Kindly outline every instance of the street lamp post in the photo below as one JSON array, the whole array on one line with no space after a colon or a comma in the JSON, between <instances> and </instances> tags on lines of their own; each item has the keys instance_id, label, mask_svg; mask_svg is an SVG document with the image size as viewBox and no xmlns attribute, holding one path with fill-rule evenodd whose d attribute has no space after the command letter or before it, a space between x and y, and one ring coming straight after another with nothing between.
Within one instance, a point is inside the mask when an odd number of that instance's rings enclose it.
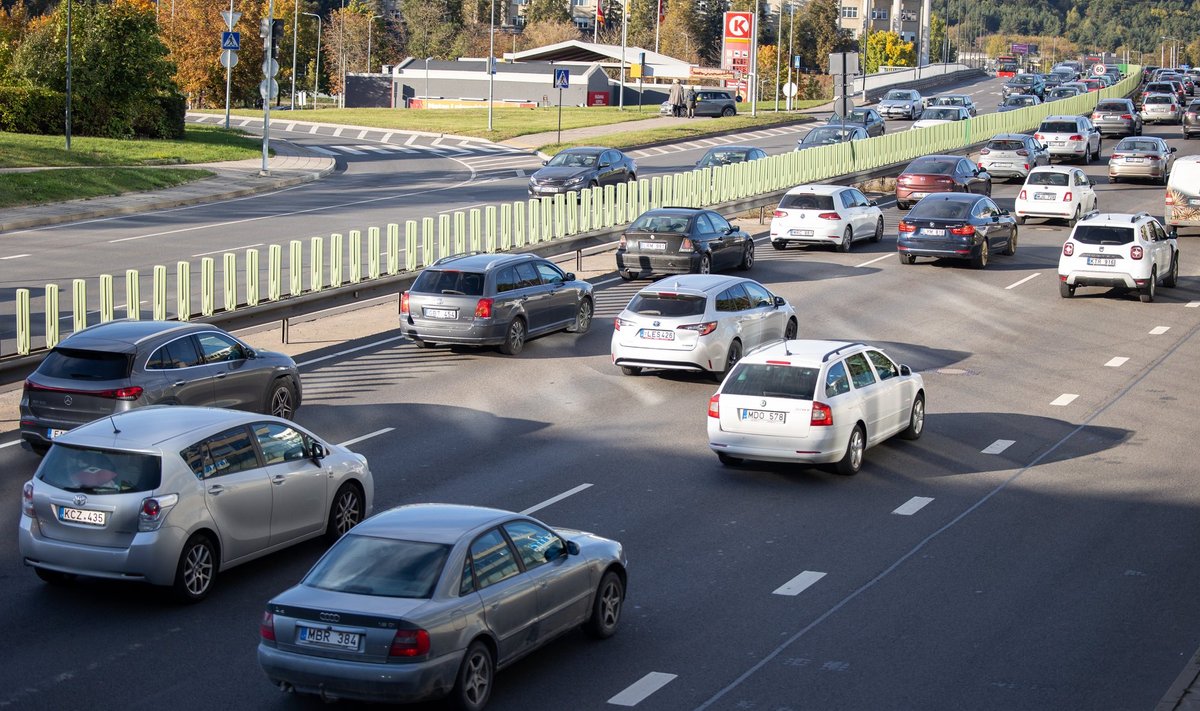
<instances>
[{"instance_id":1,"label":"street lamp post","mask_svg":"<svg viewBox=\"0 0 1200 711\"><path fill-rule=\"evenodd\" d=\"M780 86L779 79L781 72L781 38L782 34L781 30L782 20L782 5L781 5L776 27L776 54L775 91L775 112L779 112L780 96Z\"/></svg>"},{"instance_id":2,"label":"street lamp post","mask_svg":"<svg viewBox=\"0 0 1200 711\"><path fill-rule=\"evenodd\" d=\"M493 126L494 77L495 73L493 65L494 64L495 50L494 46L495 36L495 0L491 0L490 7L489 38L489 52L486 64L486 70L488 73L488 110L487 131L492 132Z\"/></svg>"},{"instance_id":3,"label":"street lamp post","mask_svg":"<svg viewBox=\"0 0 1200 711\"><path fill-rule=\"evenodd\" d=\"M383 18L383 15L374 15L369 19L368 30L367 57L366 66L366 72L371 73L371 52L372 44L371 42L374 20Z\"/></svg>"},{"instance_id":4,"label":"street lamp post","mask_svg":"<svg viewBox=\"0 0 1200 711\"><path fill-rule=\"evenodd\" d=\"M627 20L628 0L624 0L621 4L622 14L621 53L620 85L619 110L623 111L624 107L625 81L626 59L627 27Z\"/></svg>"},{"instance_id":5,"label":"street lamp post","mask_svg":"<svg viewBox=\"0 0 1200 711\"><path fill-rule=\"evenodd\" d=\"M71 114L72 92L71 82L72 76L71 46L72 22L72 1L67 0L66 46L66 88L65 123L65 147L67 151L71 151Z\"/></svg>"},{"instance_id":6,"label":"street lamp post","mask_svg":"<svg viewBox=\"0 0 1200 711\"><path fill-rule=\"evenodd\" d=\"M347 74L346 69L347 55L345 41L345 34L344 30L345 20L345 0L342 0L338 26L339 30L339 59L341 79L341 88L339 102L341 108L345 108L346 90L346 78Z\"/></svg>"},{"instance_id":7,"label":"street lamp post","mask_svg":"<svg viewBox=\"0 0 1200 711\"><path fill-rule=\"evenodd\" d=\"M788 3L789 7L789 58L787 86L792 87L792 75L793 63L792 54L794 46L794 30L795 8L795 0ZM795 91L789 91L787 95L785 105L788 112L792 111L792 95Z\"/></svg>"},{"instance_id":8,"label":"street lamp post","mask_svg":"<svg viewBox=\"0 0 1200 711\"><path fill-rule=\"evenodd\" d=\"M319 14L305 12L301 14L315 17L318 21L318 37L315 62L314 86L313 95L313 108L317 108L316 104L318 93L321 34L322 20Z\"/></svg>"},{"instance_id":9,"label":"street lamp post","mask_svg":"<svg viewBox=\"0 0 1200 711\"><path fill-rule=\"evenodd\" d=\"M299 0L296 0L294 6L293 37L293 51L291 81L291 109L296 110L296 84L297 62L297 49L299 6Z\"/></svg>"},{"instance_id":10,"label":"street lamp post","mask_svg":"<svg viewBox=\"0 0 1200 711\"><path fill-rule=\"evenodd\" d=\"M424 61L425 65L425 93L424 97L426 100L426 104L425 108L428 108L428 101L430 94L430 86L429 63L433 58L428 56Z\"/></svg>"}]
</instances>

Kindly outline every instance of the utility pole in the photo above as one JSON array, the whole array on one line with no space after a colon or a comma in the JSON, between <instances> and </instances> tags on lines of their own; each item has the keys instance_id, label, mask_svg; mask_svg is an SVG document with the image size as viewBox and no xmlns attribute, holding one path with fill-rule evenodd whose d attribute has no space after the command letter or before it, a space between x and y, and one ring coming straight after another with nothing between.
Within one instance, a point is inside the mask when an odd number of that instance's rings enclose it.
<instances>
[{"instance_id":1,"label":"utility pole","mask_svg":"<svg viewBox=\"0 0 1200 711\"><path fill-rule=\"evenodd\" d=\"M627 20L628 0L624 0L621 4L622 9L621 56L619 110L623 111L624 107L625 83L626 59L627 27Z\"/></svg>"},{"instance_id":2,"label":"utility pole","mask_svg":"<svg viewBox=\"0 0 1200 711\"><path fill-rule=\"evenodd\" d=\"M297 59L298 18L299 14L299 0L294 0L293 37L293 49L291 79L291 108L294 112L296 108L296 81Z\"/></svg>"},{"instance_id":3,"label":"utility pole","mask_svg":"<svg viewBox=\"0 0 1200 711\"><path fill-rule=\"evenodd\" d=\"M67 0L66 47L66 88L65 125L65 149L69 152L71 148L71 126L72 122L71 115L72 93L71 81L72 77L71 42L72 28L72 0Z\"/></svg>"},{"instance_id":4,"label":"utility pole","mask_svg":"<svg viewBox=\"0 0 1200 711\"><path fill-rule=\"evenodd\" d=\"M491 0L490 7L489 42L489 54L487 58L486 68L488 73L488 115L487 128L490 133L493 129L494 78L495 74L494 64L495 56L494 40L495 36L495 0Z\"/></svg>"}]
</instances>

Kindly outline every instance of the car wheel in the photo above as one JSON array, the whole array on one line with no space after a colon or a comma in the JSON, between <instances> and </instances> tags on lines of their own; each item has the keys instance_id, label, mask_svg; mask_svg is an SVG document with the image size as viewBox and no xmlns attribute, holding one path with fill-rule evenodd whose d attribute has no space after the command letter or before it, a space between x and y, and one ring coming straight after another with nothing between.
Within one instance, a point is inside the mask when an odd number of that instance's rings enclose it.
<instances>
[{"instance_id":1,"label":"car wheel","mask_svg":"<svg viewBox=\"0 0 1200 711\"><path fill-rule=\"evenodd\" d=\"M740 341L735 339L730 345L725 361L723 369L711 372L712 378L719 383L727 373L729 373L736 364L742 358L742 345Z\"/></svg>"},{"instance_id":2,"label":"car wheel","mask_svg":"<svg viewBox=\"0 0 1200 711\"><path fill-rule=\"evenodd\" d=\"M798 325L796 319L789 319L783 333L783 338L786 340L793 340L796 338L798 331Z\"/></svg>"},{"instance_id":3,"label":"car wheel","mask_svg":"<svg viewBox=\"0 0 1200 711\"><path fill-rule=\"evenodd\" d=\"M278 378L273 382L267 399L266 410L267 414L286 419L292 419L296 409L296 389L290 378Z\"/></svg>"},{"instance_id":4,"label":"car wheel","mask_svg":"<svg viewBox=\"0 0 1200 711\"><path fill-rule=\"evenodd\" d=\"M925 415L925 403L923 394L918 394L913 403L910 413L910 418L908 427L899 434L904 440L915 440L919 439L923 431Z\"/></svg>"},{"instance_id":5,"label":"car wheel","mask_svg":"<svg viewBox=\"0 0 1200 711\"><path fill-rule=\"evenodd\" d=\"M734 466L742 463L743 461L741 458L730 455L723 452L718 452L717 455L720 463L726 466Z\"/></svg>"},{"instance_id":6,"label":"car wheel","mask_svg":"<svg viewBox=\"0 0 1200 711\"><path fill-rule=\"evenodd\" d=\"M989 245L987 240L985 237L979 248L979 252L971 261L971 266L976 269L985 269L989 260Z\"/></svg>"},{"instance_id":7,"label":"car wheel","mask_svg":"<svg viewBox=\"0 0 1200 711\"><path fill-rule=\"evenodd\" d=\"M1114 176L1110 175L1109 178L1109 183L1112 184L1116 184L1120 182L1121 178L1118 176Z\"/></svg>"},{"instance_id":8,"label":"car wheel","mask_svg":"<svg viewBox=\"0 0 1200 711\"><path fill-rule=\"evenodd\" d=\"M591 299L587 298L583 298L579 304L575 324L567 330L570 332L582 334L589 330L593 315L594 309Z\"/></svg>"},{"instance_id":9,"label":"car wheel","mask_svg":"<svg viewBox=\"0 0 1200 711\"><path fill-rule=\"evenodd\" d=\"M332 544L363 520L365 506L362 492L356 484L347 481L338 490L331 504L325 536L328 543Z\"/></svg>"},{"instance_id":10,"label":"car wheel","mask_svg":"<svg viewBox=\"0 0 1200 711\"><path fill-rule=\"evenodd\" d=\"M750 239L744 249L742 259L738 267L739 270L746 271L752 268L754 261L754 242Z\"/></svg>"},{"instance_id":11,"label":"car wheel","mask_svg":"<svg viewBox=\"0 0 1200 711\"><path fill-rule=\"evenodd\" d=\"M1068 219L1068 226L1073 227L1077 224L1080 218L1080 207L1076 206L1073 217Z\"/></svg>"},{"instance_id":12,"label":"car wheel","mask_svg":"<svg viewBox=\"0 0 1200 711\"><path fill-rule=\"evenodd\" d=\"M39 579L48 584L61 586L68 584L74 581L76 576L72 574L36 567L34 567L35 573Z\"/></svg>"},{"instance_id":13,"label":"car wheel","mask_svg":"<svg viewBox=\"0 0 1200 711\"><path fill-rule=\"evenodd\" d=\"M1059 284L1060 290L1060 297L1065 298L1070 298L1074 296L1076 286L1069 284L1065 281L1060 280Z\"/></svg>"},{"instance_id":14,"label":"car wheel","mask_svg":"<svg viewBox=\"0 0 1200 711\"><path fill-rule=\"evenodd\" d=\"M1157 284L1157 274L1156 269L1152 269L1151 275L1146 284L1139 294L1140 301L1144 303L1149 303L1153 302L1156 294Z\"/></svg>"},{"instance_id":15,"label":"car wheel","mask_svg":"<svg viewBox=\"0 0 1200 711\"><path fill-rule=\"evenodd\" d=\"M622 270L618 272L618 273L621 278L626 281L631 281L638 278L640 272L636 272L627 270Z\"/></svg>"},{"instance_id":16,"label":"car wheel","mask_svg":"<svg viewBox=\"0 0 1200 711\"><path fill-rule=\"evenodd\" d=\"M628 376L635 376L639 375L642 371L642 367L632 366L620 366L621 374Z\"/></svg>"},{"instance_id":17,"label":"car wheel","mask_svg":"<svg viewBox=\"0 0 1200 711\"><path fill-rule=\"evenodd\" d=\"M476 640L468 648L461 663L451 697L452 705L461 711L482 711L489 699L495 674L495 666L491 651L483 642Z\"/></svg>"},{"instance_id":18,"label":"car wheel","mask_svg":"<svg viewBox=\"0 0 1200 711\"><path fill-rule=\"evenodd\" d=\"M1169 174L1164 171L1163 175L1160 178L1158 183L1162 186L1166 186L1169 181Z\"/></svg>"},{"instance_id":19,"label":"car wheel","mask_svg":"<svg viewBox=\"0 0 1200 711\"><path fill-rule=\"evenodd\" d=\"M206 534L195 534L187 540L182 549L177 567L173 588L176 597L184 602L191 603L198 602L206 597L211 590L215 581L219 565L215 546Z\"/></svg>"},{"instance_id":20,"label":"car wheel","mask_svg":"<svg viewBox=\"0 0 1200 711\"><path fill-rule=\"evenodd\" d=\"M604 574L597 589L593 603L591 615L585 624L585 628L588 634L597 639L606 639L615 634L622 610L624 595L624 586L619 575L610 569Z\"/></svg>"},{"instance_id":21,"label":"car wheel","mask_svg":"<svg viewBox=\"0 0 1200 711\"><path fill-rule=\"evenodd\" d=\"M853 230L851 226L847 226L844 231L841 241L836 246L836 251L843 253L849 252L851 250L853 238Z\"/></svg>"},{"instance_id":22,"label":"car wheel","mask_svg":"<svg viewBox=\"0 0 1200 711\"><path fill-rule=\"evenodd\" d=\"M1080 160L1081 164L1086 166L1090 164L1091 160L1091 152L1089 148L1085 147L1085 152Z\"/></svg>"},{"instance_id":23,"label":"car wheel","mask_svg":"<svg viewBox=\"0 0 1200 711\"><path fill-rule=\"evenodd\" d=\"M726 117L731 117L735 115L736 111L733 107L727 106L721 111L721 116Z\"/></svg>"},{"instance_id":24,"label":"car wheel","mask_svg":"<svg viewBox=\"0 0 1200 711\"><path fill-rule=\"evenodd\" d=\"M637 177L635 173L629 173L627 178L627 182L630 183L636 183L637 181Z\"/></svg>"},{"instance_id":25,"label":"car wheel","mask_svg":"<svg viewBox=\"0 0 1200 711\"><path fill-rule=\"evenodd\" d=\"M598 188L599 184L597 180L593 180L588 183L588 188Z\"/></svg>"},{"instance_id":26,"label":"car wheel","mask_svg":"<svg viewBox=\"0 0 1200 711\"><path fill-rule=\"evenodd\" d=\"M1015 226L1002 255L1009 256L1014 256L1016 251L1018 242L1018 232Z\"/></svg>"},{"instance_id":27,"label":"car wheel","mask_svg":"<svg viewBox=\"0 0 1200 711\"><path fill-rule=\"evenodd\" d=\"M1174 288L1177 286L1179 266L1178 263L1178 255L1176 252L1172 257L1170 269L1167 276L1163 280L1163 286L1170 288Z\"/></svg>"},{"instance_id":28,"label":"car wheel","mask_svg":"<svg viewBox=\"0 0 1200 711\"><path fill-rule=\"evenodd\" d=\"M836 467L839 474L846 475L853 475L858 473L861 468L865 446L865 434L861 425L856 424L849 437L845 453L842 459L838 461Z\"/></svg>"},{"instance_id":29,"label":"car wheel","mask_svg":"<svg viewBox=\"0 0 1200 711\"><path fill-rule=\"evenodd\" d=\"M703 254L701 257L697 273L702 274L707 274L711 273L711 255L707 254Z\"/></svg>"},{"instance_id":30,"label":"car wheel","mask_svg":"<svg viewBox=\"0 0 1200 711\"><path fill-rule=\"evenodd\" d=\"M783 251L787 246L786 242L778 241L772 241L771 244L774 249L778 251Z\"/></svg>"},{"instance_id":31,"label":"car wheel","mask_svg":"<svg viewBox=\"0 0 1200 711\"><path fill-rule=\"evenodd\" d=\"M507 331L504 342L499 347L500 352L506 355L516 355L520 353L524 347L527 333L525 322L519 317L514 319L510 324Z\"/></svg>"},{"instance_id":32,"label":"car wheel","mask_svg":"<svg viewBox=\"0 0 1200 711\"><path fill-rule=\"evenodd\" d=\"M882 217L880 217L877 222L875 230L870 241L877 243L882 241L884 233L884 221Z\"/></svg>"}]
</instances>

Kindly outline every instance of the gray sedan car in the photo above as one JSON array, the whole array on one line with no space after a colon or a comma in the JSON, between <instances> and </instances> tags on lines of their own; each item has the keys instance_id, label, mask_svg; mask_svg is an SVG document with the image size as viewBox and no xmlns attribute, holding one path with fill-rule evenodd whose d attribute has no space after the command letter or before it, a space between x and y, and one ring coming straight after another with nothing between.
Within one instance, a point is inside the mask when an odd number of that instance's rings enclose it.
<instances>
[{"instance_id":1,"label":"gray sedan car","mask_svg":"<svg viewBox=\"0 0 1200 711\"><path fill-rule=\"evenodd\" d=\"M544 167L538 170L529 178L528 191L531 197L551 196L593 187L636 181L637 166L633 159L616 149L597 147L579 147L563 150L544 163Z\"/></svg>"},{"instance_id":2,"label":"gray sedan car","mask_svg":"<svg viewBox=\"0 0 1200 711\"><path fill-rule=\"evenodd\" d=\"M172 404L227 407L268 413L289 419L301 404L301 381L294 360L285 354L253 349L225 331L208 324L159 321L119 320L89 327L69 336L51 350L25 382L20 407L22 445L42 455L59 434L103 416L155 404Z\"/></svg>"},{"instance_id":3,"label":"gray sedan car","mask_svg":"<svg viewBox=\"0 0 1200 711\"><path fill-rule=\"evenodd\" d=\"M79 427L56 439L31 480L24 484L18 541L21 557L45 582L62 584L78 576L142 582L171 587L182 601L196 602L209 594L220 572L296 543L324 535L335 540L372 512L373 480L365 458L280 418L225 409L157 406L125 412Z\"/></svg>"},{"instance_id":4,"label":"gray sedan car","mask_svg":"<svg viewBox=\"0 0 1200 711\"><path fill-rule=\"evenodd\" d=\"M500 510L459 505L419 504L394 508L362 523L330 549L297 585L271 599L261 619L258 661L271 682L284 690L316 695L326 700L350 699L398 703L449 696L456 707L476 711L485 707L493 688L495 672L579 626L601 640L615 634L625 597L627 560L620 543L591 534L549 527L529 517Z\"/></svg>"}]
</instances>

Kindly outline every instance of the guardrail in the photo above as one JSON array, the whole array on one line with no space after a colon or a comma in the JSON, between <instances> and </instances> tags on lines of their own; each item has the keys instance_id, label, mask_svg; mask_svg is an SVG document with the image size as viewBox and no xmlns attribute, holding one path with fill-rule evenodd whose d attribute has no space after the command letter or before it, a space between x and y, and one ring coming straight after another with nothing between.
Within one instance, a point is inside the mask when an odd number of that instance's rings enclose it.
<instances>
[{"instance_id":1,"label":"guardrail","mask_svg":"<svg viewBox=\"0 0 1200 711\"><path fill-rule=\"evenodd\" d=\"M154 266L149 272L149 317L156 319L228 321L239 312L258 308L287 315L289 303L346 302L365 292L378 295L406 284L413 274L442 257L469 251L503 251L539 248L556 240L611 230L632 221L645 210L666 206L715 207L768 195L792 186L888 167L926 154L965 149L999 134L1033 130L1048 115L1088 113L1100 99L1130 95L1140 83L1140 67L1132 67L1128 77L1108 89L1037 106L857 141L771 156L766 159L649 178L543 198L516 201L369 228L337 233L254 249L201 258L197 270L190 261L178 261L173 271L165 265ZM17 369L41 350L52 348L63 338L62 322L68 317L71 332L118 317L143 318L142 289L148 275L130 268L119 282L114 274L72 280L65 318L60 284L47 284L39 295L24 287L15 291L16 349L0 359L0 370Z\"/></svg>"}]
</instances>

